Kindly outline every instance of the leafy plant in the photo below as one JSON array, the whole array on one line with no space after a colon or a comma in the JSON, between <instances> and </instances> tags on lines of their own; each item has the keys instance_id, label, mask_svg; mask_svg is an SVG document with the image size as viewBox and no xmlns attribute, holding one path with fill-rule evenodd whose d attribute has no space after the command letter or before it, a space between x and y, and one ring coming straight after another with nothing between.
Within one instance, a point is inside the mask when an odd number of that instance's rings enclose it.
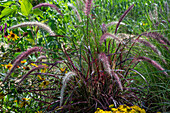
<instances>
[{"instance_id":1,"label":"leafy plant","mask_svg":"<svg viewBox=\"0 0 170 113\"><path fill-rule=\"evenodd\" d=\"M1 33L0 37L3 44L1 44L2 55L0 57L1 64L0 93L0 103L3 111L24 112L54 112L95 112L97 108L105 110L111 110L108 106L112 104L116 108L124 104L131 106L137 105L149 112L158 111L167 111L169 105L168 101L169 69L169 47L170 43L168 38L169 34L167 34L169 24L160 27L164 22L168 23L167 17L162 17L167 14L155 15L155 21L148 12L141 8L145 7L148 10L154 11L151 3L156 3L162 6L163 0L159 2L147 1L135 1L135 4L129 1L106 1L96 0L95 3L91 0L86 1L82 0L77 2L68 0L63 1L57 0L47 0L45 4L38 1L19 0L21 1L15 1L1 2L2 9L0 17L3 24L0 28ZM161 33L154 30L159 29ZM164 19L163 23L160 18ZM162 11L167 12L163 8ZM8 46L4 46L5 42Z\"/></svg>"}]
</instances>

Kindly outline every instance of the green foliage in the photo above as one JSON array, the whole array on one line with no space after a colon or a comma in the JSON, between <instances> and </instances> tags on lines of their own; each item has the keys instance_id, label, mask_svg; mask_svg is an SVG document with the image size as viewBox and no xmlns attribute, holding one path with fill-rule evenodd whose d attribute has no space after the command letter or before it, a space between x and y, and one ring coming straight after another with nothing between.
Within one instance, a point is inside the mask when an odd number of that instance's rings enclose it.
<instances>
[{"instance_id":1,"label":"green foliage","mask_svg":"<svg viewBox=\"0 0 170 113\"><path fill-rule=\"evenodd\" d=\"M158 111L167 112L169 105L169 78L167 78L170 69L169 48L169 44L163 38L169 40L170 34L169 23L168 0L161 0L157 1L153 0L118 0L94 0L89 15L85 15L84 11L86 6L83 0L20 0L0 1L0 14L2 29L0 32L0 82L0 103L1 112L33 112L42 111L47 112L51 111L62 112L94 112L98 108L105 110L110 110L109 105L113 103L115 107L125 103L129 106L138 105L146 110L146 112L154 112ZM10 27L29 21L40 22L47 25L56 35L52 36L50 33L35 25L17 27L8 31ZM114 34L118 22L122 14L134 3L133 9L127 14L118 28L117 34ZM63 16L54 8L49 6L42 6L35 9L31 9L42 2L53 4L60 9ZM27 50L36 47L43 47L42 51L31 52ZM15 35L19 37L17 40L12 40L11 36ZM143 35L139 38L138 36L146 31L148 34ZM10 74L9 78L4 82L2 81ZM4 25L7 22L7 28L6 33ZM155 47L147 46L148 43ZM27 52L28 57L23 57ZM156 39L162 39L161 43ZM142 42L141 40L148 42L147 44ZM63 97L63 101L61 104L61 97ZM16 63L14 70L12 67ZM123 42L118 41L116 37ZM69 1L72 5L68 5ZM12 30L13 34L9 33ZM144 62L137 62L139 61L146 61ZM161 65L162 68L158 70Z\"/></svg>"},{"instance_id":2,"label":"green foliage","mask_svg":"<svg viewBox=\"0 0 170 113\"><path fill-rule=\"evenodd\" d=\"M21 5L21 11L23 15L28 16L29 15L31 11L33 6L32 5L29 1L30 0L19 0L19 2Z\"/></svg>"},{"instance_id":3,"label":"green foliage","mask_svg":"<svg viewBox=\"0 0 170 113\"><path fill-rule=\"evenodd\" d=\"M10 6L12 7L6 7L6 8L2 10L0 17L1 18L5 16L7 16L12 13L16 11L17 10L17 6L15 5Z\"/></svg>"}]
</instances>

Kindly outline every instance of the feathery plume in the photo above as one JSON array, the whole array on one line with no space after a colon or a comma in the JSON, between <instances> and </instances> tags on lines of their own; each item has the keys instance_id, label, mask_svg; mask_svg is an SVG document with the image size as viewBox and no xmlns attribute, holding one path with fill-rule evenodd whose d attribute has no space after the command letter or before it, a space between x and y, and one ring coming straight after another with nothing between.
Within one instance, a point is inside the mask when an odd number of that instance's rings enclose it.
<instances>
[{"instance_id":1,"label":"feathery plume","mask_svg":"<svg viewBox=\"0 0 170 113\"><path fill-rule=\"evenodd\" d=\"M147 32L149 33L145 32L140 35L142 35L147 37L151 37L155 39L160 43L164 45L169 45L170 47L170 43L167 38L164 37L160 34L156 32ZM168 50L169 50L167 46L163 46Z\"/></svg>"},{"instance_id":2,"label":"feathery plume","mask_svg":"<svg viewBox=\"0 0 170 113\"><path fill-rule=\"evenodd\" d=\"M156 53L161 57L162 57L162 55L160 51L152 44L147 41L140 39L139 39L135 41L142 43L146 46L149 47ZM165 60L161 58L164 63L167 64Z\"/></svg>"},{"instance_id":3,"label":"feathery plume","mask_svg":"<svg viewBox=\"0 0 170 113\"><path fill-rule=\"evenodd\" d=\"M129 12L132 8L133 8L134 4L130 6L124 13L119 20L119 21L116 26L115 33L116 36L118 28L119 27L120 23Z\"/></svg>"},{"instance_id":4,"label":"feathery plume","mask_svg":"<svg viewBox=\"0 0 170 113\"><path fill-rule=\"evenodd\" d=\"M40 22L23 22L25 23L18 24L13 26L9 28L9 30L14 29L20 27L33 26L37 26L45 30L49 33L51 33L49 34L54 36L55 35L54 31L52 31L50 27L45 24L44 24Z\"/></svg>"},{"instance_id":5,"label":"feathery plume","mask_svg":"<svg viewBox=\"0 0 170 113\"><path fill-rule=\"evenodd\" d=\"M108 27L113 25L118 24L118 21L113 21L109 23L106 25L106 28L108 28ZM127 25L125 23L121 22L120 21L120 25Z\"/></svg>"},{"instance_id":6,"label":"feathery plume","mask_svg":"<svg viewBox=\"0 0 170 113\"><path fill-rule=\"evenodd\" d=\"M74 6L70 3L68 3L68 6L72 8L73 8L74 11L77 16L77 17L80 23L81 22L82 22L80 15L75 6Z\"/></svg>"},{"instance_id":7,"label":"feathery plume","mask_svg":"<svg viewBox=\"0 0 170 113\"><path fill-rule=\"evenodd\" d=\"M118 84L121 90L123 91L123 88L120 80L117 74L111 70L109 62L107 56L106 57L105 53L100 53L99 55L99 59L102 61L104 66L106 70L107 73L108 71L108 73L111 77L115 76L114 77Z\"/></svg>"},{"instance_id":8,"label":"feathery plume","mask_svg":"<svg viewBox=\"0 0 170 113\"><path fill-rule=\"evenodd\" d=\"M140 60L145 61L146 61L151 64L159 70L162 71L166 70L162 68L161 65L160 65L155 61L147 57L141 56L140 56L133 61L142 61ZM168 77L170 76L165 72L161 72L164 74Z\"/></svg>"},{"instance_id":9,"label":"feathery plume","mask_svg":"<svg viewBox=\"0 0 170 113\"><path fill-rule=\"evenodd\" d=\"M86 3L85 10L85 14L88 15L89 15L91 9L92 1L93 0L87 0Z\"/></svg>"},{"instance_id":10,"label":"feathery plume","mask_svg":"<svg viewBox=\"0 0 170 113\"><path fill-rule=\"evenodd\" d=\"M45 56L41 56L37 58L36 62L40 60L48 58Z\"/></svg>"},{"instance_id":11,"label":"feathery plume","mask_svg":"<svg viewBox=\"0 0 170 113\"><path fill-rule=\"evenodd\" d=\"M99 42L100 44L104 43L102 42L109 37L113 37L111 38L115 39L120 42L120 41L115 35L108 33L106 33L102 35Z\"/></svg>"},{"instance_id":12,"label":"feathery plume","mask_svg":"<svg viewBox=\"0 0 170 113\"><path fill-rule=\"evenodd\" d=\"M151 11L149 11L149 16L151 21L154 22L154 18Z\"/></svg>"},{"instance_id":13,"label":"feathery plume","mask_svg":"<svg viewBox=\"0 0 170 113\"><path fill-rule=\"evenodd\" d=\"M57 9L57 12L61 14L63 17L63 15L60 10L56 5L47 3L41 3L37 5L32 8L33 9L44 7L51 7L55 9L56 11Z\"/></svg>"},{"instance_id":14,"label":"feathery plume","mask_svg":"<svg viewBox=\"0 0 170 113\"><path fill-rule=\"evenodd\" d=\"M70 80L70 78L76 75L74 72L69 72L63 77L62 84L63 84L60 95L60 107L62 105L63 101L64 91L68 81Z\"/></svg>"},{"instance_id":15,"label":"feathery plume","mask_svg":"<svg viewBox=\"0 0 170 113\"><path fill-rule=\"evenodd\" d=\"M41 47L35 47L31 48L26 51L22 53L18 56L13 64L12 68L11 69L7 75L6 76L3 82L4 83L8 78L17 66L21 61L29 55L33 53L34 52L40 51L41 52L43 48Z\"/></svg>"},{"instance_id":16,"label":"feathery plume","mask_svg":"<svg viewBox=\"0 0 170 113\"><path fill-rule=\"evenodd\" d=\"M153 13L155 18L156 22L158 22L158 10L156 5L155 5Z\"/></svg>"}]
</instances>

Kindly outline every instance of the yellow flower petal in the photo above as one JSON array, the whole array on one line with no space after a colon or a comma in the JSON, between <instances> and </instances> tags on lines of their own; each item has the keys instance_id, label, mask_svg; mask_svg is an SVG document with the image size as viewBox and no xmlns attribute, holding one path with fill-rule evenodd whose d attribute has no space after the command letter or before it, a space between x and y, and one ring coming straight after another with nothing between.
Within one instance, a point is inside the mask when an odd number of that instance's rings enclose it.
<instances>
[{"instance_id":1,"label":"yellow flower petal","mask_svg":"<svg viewBox=\"0 0 170 113\"><path fill-rule=\"evenodd\" d=\"M8 38L13 40L14 41L18 39L19 37L11 31L10 33L11 34L7 36Z\"/></svg>"},{"instance_id":2,"label":"yellow flower petal","mask_svg":"<svg viewBox=\"0 0 170 113\"><path fill-rule=\"evenodd\" d=\"M49 81L44 81L38 86L41 87L45 88L49 83Z\"/></svg>"},{"instance_id":3,"label":"yellow flower petal","mask_svg":"<svg viewBox=\"0 0 170 113\"><path fill-rule=\"evenodd\" d=\"M10 71L13 65L10 63L6 65L5 64L5 68L9 69Z\"/></svg>"},{"instance_id":4,"label":"yellow flower petal","mask_svg":"<svg viewBox=\"0 0 170 113\"><path fill-rule=\"evenodd\" d=\"M38 67L36 64L32 63L30 64L33 66Z\"/></svg>"}]
</instances>

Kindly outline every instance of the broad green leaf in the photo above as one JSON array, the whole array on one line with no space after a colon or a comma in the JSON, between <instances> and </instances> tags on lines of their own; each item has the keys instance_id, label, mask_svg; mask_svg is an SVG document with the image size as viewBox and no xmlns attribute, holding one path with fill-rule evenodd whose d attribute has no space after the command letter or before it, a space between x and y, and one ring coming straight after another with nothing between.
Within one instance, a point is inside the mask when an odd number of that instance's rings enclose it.
<instances>
[{"instance_id":1,"label":"broad green leaf","mask_svg":"<svg viewBox=\"0 0 170 113\"><path fill-rule=\"evenodd\" d=\"M5 2L0 2L0 6L5 7L9 6L13 3L16 3L13 1L9 1Z\"/></svg>"},{"instance_id":2,"label":"broad green leaf","mask_svg":"<svg viewBox=\"0 0 170 113\"><path fill-rule=\"evenodd\" d=\"M14 57L16 57L22 53L20 52L16 52L14 55Z\"/></svg>"},{"instance_id":3,"label":"broad green leaf","mask_svg":"<svg viewBox=\"0 0 170 113\"><path fill-rule=\"evenodd\" d=\"M36 42L32 39L25 39L34 45L35 43Z\"/></svg>"},{"instance_id":4,"label":"broad green leaf","mask_svg":"<svg viewBox=\"0 0 170 113\"><path fill-rule=\"evenodd\" d=\"M33 6L32 5L29 1L30 0L19 0L19 2L21 5L21 11L23 15L28 16L29 15L31 11Z\"/></svg>"},{"instance_id":5,"label":"broad green leaf","mask_svg":"<svg viewBox=\"0 0 170 113\"><path fill-rule=\"evenodd\" d=\"M11 6L11 9L10 7L6 7L6 8L2 10L0 17L1 18L10 14L16 11L17 9L17 7L18 6L15 5Z\"/></svg>"}]
</instances>

